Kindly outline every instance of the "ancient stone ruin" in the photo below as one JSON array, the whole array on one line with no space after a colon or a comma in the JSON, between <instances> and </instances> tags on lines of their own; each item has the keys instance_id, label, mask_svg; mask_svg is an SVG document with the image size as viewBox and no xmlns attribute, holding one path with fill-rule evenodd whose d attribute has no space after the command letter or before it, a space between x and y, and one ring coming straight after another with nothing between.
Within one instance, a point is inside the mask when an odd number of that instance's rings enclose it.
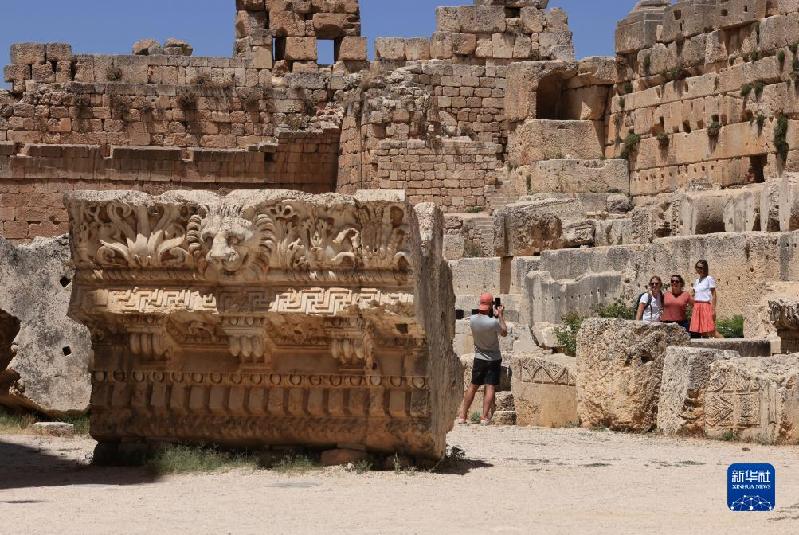
<instances>
[{"instance_id":1,"label":"ancient stone ruin","mask_svg":"<svg viewBox=\"0 0 799 535\"><path fill-rule=\"evenodd\" d=\"M503 300L512 333L503 342L502 420L523 425L574 425L718 436L727 434L770 442L799 441L787 428L799 425L789 402L799 318L799 5L792 0L640 0L616 27L616 56L575 59L568 15L545 0L475 0L474 6L438 7L433 36L378 39L370 62L357 0L236 0L234 55L229 58L198 57L184 40L136 42L131 56L76 54L67 43L14 44L4 78L12 85L0 93L0 231L9 244L0 249L4 277L24 276L15 271L17 251L32 239L62 235L73 224L94 216L96 225L127 222L111 235L83 235L76 253L79 284L67 288L77 300L100 291L122 292L133 310L115 308L117 300L73 302L72 314L95 333L94 432L105 441L146 436L200 439L203 434L141 415L172 411L172 398L164 397L188 350L186 330L195 321L205 326L190 335L214 348L194 352L203 384L184 383L189 396L173 403L203 412L206 422L243 417L245 383L233 385L237 367L282 365L275 339L301 324L336 333L317 360L328 366L363 360L373 337L405 323L395 343L440 344L445 338L467 365L474 350L467 318L453 322L454 307L468 313L487 290ZM259 281L259 292L305 292L326 287L310 275L314 261L357 249L352 234L328 249L315 243L332 232L328 225L354 221L352 215L335 215L332 222L297 211L297 222L315 229L303 238L307 265L285 268L280 282L275 268L234 247L264 252L274 245L256 242L264 230L253 214L238 211L284 200L323 211L335 207L394 205L403 214L410 261L402 283L338 284L349 292L403 292L425 308L401 313L378 304L370 321L368 307L329 315L269 309L250 323L229 324L233 302L215 300L209 313L186 304L190 293L254 292L245 288ZM653 275L681 274L690 285L696 260L707 259L718 282L718 319L742 317L746 340L688 341L658 327L589 322L590 339L573 351L562 340L564 316L597 316L599 307L630 305ZM24 405L52 411L17 386L49 383L48 372L90 362L89 337L61 308L37 293L30 300L44 316L28 313L0 299L0 365L16 353L0 381ZM430 384L387 388L382 419L416 408L413 393L430 401L424 425L402 437L362 424L358 444L384 450L407 441L422 455L440 454L450 400ZM278 371L283 406L263 403L280 414L251 415L246 418L318 418L312 411L331 410L327 387L286 387L280 373L322 373L309 367ZM119 381L108 359L112 342L157 371L127 370ZM77 338L63 346L30 327L43 317L61 317L63 328ZM26 338L36 347L47 348L48 368L17 365ZM451 285L443 267L428 281L418 262L437 262L439 245L452 272ZM460 382L461 370L417 371L426 381ZM407 202L356 195L361 190L404 190ZM328 273L372 273L347 255ZM379 367L379 383L417 375ZM447 362L449 348L426 347L430 362ZM655 353L618 336L658 340ZM332 45L333 65L319 64L319 46ZM66 274L62 265L49 264L48 285ZM53 411L85 411L84 396ZM137 311L149 302L166 303L169 313ZM68 258L63 239L48 244L59 258ZM215 236L198 236L197 217ZM760 421L743 407L763 406ZM290 189L322 196L263 192ZM781 430L757 426L779 418ZM639 384L635 392L622 392L622 384ZM439 226L431 201L444 213ZM396 359L378 352L374 363ZM61 196L71 193L69 215Z\"/></svg>"},{"instance_id":2,"label":"ancient stone ruin","mask_svg":"<svg viewBox=\"0 0 799 535\"><path fill-rule=\"evenodd\" d=\"M236 191L225 197L199 192L170 192L158 197L132 192L81 192L70 195L66 203L70 214L72 253L77 269L70 315L90 328L95 353L92 374L92 435L103 443L142 440L177 440L224 444L339 446L438 458L443 452L461 389L451 344L454 308L449 269L441 254L442 217L432 204L409 205L398 192L362 192L353 197L338 195L315 196L281 190L256 192Z\"/></svg>"}]
</instances>

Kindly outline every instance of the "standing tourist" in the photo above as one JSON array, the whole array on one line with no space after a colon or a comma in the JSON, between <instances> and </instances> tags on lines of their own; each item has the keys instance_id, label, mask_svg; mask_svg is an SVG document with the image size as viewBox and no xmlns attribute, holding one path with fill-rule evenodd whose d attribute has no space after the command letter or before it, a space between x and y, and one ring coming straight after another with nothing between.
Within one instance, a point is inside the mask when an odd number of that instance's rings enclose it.
<instances>
[{"instance_id":1,"label":"standing tourist","mask_svg":"<svg viewBox=\"0 0 799 535\"><path fill-rule=\"evenodd\" d=\"M664 294L664 306L661 321L668 323L677 323L688 332L690 326L687 317L688 307L693 304L693 299L689 293L684 290L684 278L680 275L672 275L670 282L671 289Z\"/></svg>"},{"instance_id":2,"label":"standing tourist","mask_svg":"<svg viewBox=\"0 0 799 535\"><path fill-rule=\"evenodd\" d=\"M470 316L470 324L474 342L475 357L473 362L472 381L465 393L458 420L458 424L465 424L467 420L467 415L479 387L485 385L483 407L480 425L486 425L490 422L493 412L496 388L500 383L502 358L499 345L499 336L506 337L508 333L507 326L504 319L504 308L499 303L495 303L492 294L485 293L480 296L478 313ZM493 311L493 318L488 314Z\"/></svg>"},{"instance_id":3,"label":"standing tourist","mask_svg":"<svg viewBox=\"0 0 799 535\"><path fill-rule=\"evenodd\" d=\"M694 294L694 305L690 327L690 331L698 334L705 338L714 337L719 338L716 328L716 313L717 301L716 280L709 275L709 267L706 260L699 260L695 266L696 272L698 276L693 286Z\"/></svg>"},{"instance_id":4,"label":"standing tourist","mask_svg":"<svg viewBox=\"0 0 799 535\"><path fill-rule=\"evenodd\" d=\"M660 322L662 316L664 300L662 289L662 281L659 276L654 276L650 281L649 290L640 296L636 316L636 320L651 323Z\"/></svg>"}]
</instances>

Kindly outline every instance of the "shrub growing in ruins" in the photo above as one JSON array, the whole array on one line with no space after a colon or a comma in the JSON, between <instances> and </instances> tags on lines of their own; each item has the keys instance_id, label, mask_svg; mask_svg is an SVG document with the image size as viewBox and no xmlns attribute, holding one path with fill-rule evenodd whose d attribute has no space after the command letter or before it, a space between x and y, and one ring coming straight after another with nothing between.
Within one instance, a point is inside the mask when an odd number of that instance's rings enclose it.
<instances>
[{"instance_id":1,"label":"shrub growing in ruins","mask_svg":"<svg viewBox=\"0 0 799 535\"><path fill-rule=\"evenodd\" d=\"M720 131L722 126L720 122L715 120L709 124L707 128L707 133L709 137L714 139L719 137Z\"/></svg>"},{"instance_id":2,"label":"shrub growing in ruins","mask_svg":"<svg viewBox=\"0 0 799 535\"><path fill-rule=\"evenodd\" d=\"M779 50L777 54L777 59L781 66L784 66L785 61L786 57L784 50Z\"/></svg>"},{"instance_id":3,"label":"shrub growing in ruins","mask_svg":"<svg viewBox=\"0 0 799 535\"><path fill-rule=\"evenodd\" d=\"M576 313L570 313L562 317L563 325L556 328L555 333L559 344L564 354L574 357L576 356L577 335L585 318Z\"/></svg>"},{"instance_id":4,"label":"shrub growing in ruins","mask_svg":"<svg viewBox=\"0 0 799 535\"><path fill-rule=\"evenodd\" d=\"M758 99L761 97L766 84L761 80L757 80L759 81L754 82L753 87L755 94Z\"/></svg>"},{"instance_id":5,"label":"shrub growing in ruins","mask_svg":"<svg viewBox=\"0 0 799 535\"><path fill-rule=\"evenodd\" d=\"M760 131L762 131L766 121L766 117L763 113L759 113L756 119L757 124L759 132Z\"/></svg>"},{"instance_id":6,"label":"shrub growing in ruins","mask_svg":"<svg viewBox=\"0 0 799 535\"><path fill-rule=\"evenodd\" d=\"M643 61L643 68L644 74L648 76L650 74L651 62L651 56L648 54L644 56Z\"/></svg>"},{"instance_id":7,"label":"shrub growing in ruins","mask_svg":"<svg viewBox=\"0 0 799 535\"><path fill-rule=\"evenodd\" d=\"M633 85L631 81L627 81L624 85L624 91L627 95L628 94L633 92Z\"/></svg>"},{"instance_id":8,"label":"shrub growing in ruins","mask_svg":"<svg viewBox=\"0 0 799 535\"><path fill-rule=\"evenodd\" d=\"M624 97L623 96L619 98L619 106L621 110L624 110L626 106L626 102Z\"/></svg>"},{"instance_id":9,"label":"shrub growing in ruins","mask_svg":"<svg viewBox=\"0 0 799 535\"><path fill-rule=\"evenodd\" d=\"M635 319L636 314L636 310L628 306L627 302L623 299L619 298L613 303L605 305L599 305L594 309L598 317L603 318L622 319L631 320Z\"/></svg>"},{"instance_id":10,"label":"shrub growing in ruins","mask_svg":"<svg viewBox=\"0 0 799 535\"><path fill-rule=\"evenodd\" d=\"M119 119L126 120L128 113L130 109L130 104L127 98L123 96L119 95L111 95L110 107L113 115Z\"/></svg>"},{"instance_id":11,"label":"shrub growing in ruins","mask_svg":"<svg viewBox=\"0 0 799 535\"><path fill-rule=\"evenodd\" d=\"M660 147L663 148L669 147L668 146L670 142L670 137L664 132L660 132L657 135L657 139Z\"/></svg>"},{"instance_id":12,"label":"shrub growing in ruins","mask_svg":"<svg viewBox=\"0 0 799 535\"><path fill-rule=\"evenodd\" d=\"M742 85L741 90L741 96L745 98L751 93L752 89L752 85L748 83L746 83Z\"/></svg>"},{"instance_id":13,"label":"shrub growing in ruins","mask_svg":"<svg viewBox=\"0 0 799 535\"><path fill-rule=\"evenodd\" d=\"M779 156L783 162L787 160L788 153L790 148L786 140L789 123L788 119L784 114L780 113L777 118L777 119L774 131L774 144L777 150Z\"/></svg>"},{"instance_id":14,"label":"shrub growing in ruins","mask_svg":"<svg viewBox=\"0 0 799 535\"><path fill-rule=\"evenodd\" d=\"M721 319L717 321L717 331L726 338L744 338L744 318L740 315L736 315L731 318Z\"/></svg>"},{"instance_id":15,"label":"shrub growing in ruins","mask_svg":"<svg viewBox=\"0 0 799 535\"><path fill-rule=\"evenodd\" d=\"M629 159L631 156L637 149L640 143L641 136L635 133L631 132L627 136L624 141L624 146L621 153L621 158L625 159Z\"/></svg>"},{"instance_id":16,"label":"shrub growing in ruins","mask_svg":"<svg viewBox=\"0 0 799 535\"><path fill-rule=\"evenodd\" d=\"M260 107L260 103L262 99L262 94L260 94L258 90L254 88L247 88L239 91L239 97L242 103L243 108L249 110L256 110Z\"/></svg>"},{"instance_id":17,"label":"shrub growing in ruins","mask_svg":"<svg viewBox=\"0 0 799 535\"><path fill-rule=\"evenodd\" d=\"M196 110L198 103L198 99L197 95L187 90L183 90L176 96L177 103L180 108L185 111L189 111Z\"/></svg>"},{"instance_id":18,"label":"shrub growing in ruins","mask_svg":"<svg viewBox=\"0 0 799 535\"><path fill-rule=\"evenodd\" d=\"M123 71L119 67L113 66L109 66L106 71L106 77L108 81L120 81L123 77Z\"/></svg>"}]
</instances>

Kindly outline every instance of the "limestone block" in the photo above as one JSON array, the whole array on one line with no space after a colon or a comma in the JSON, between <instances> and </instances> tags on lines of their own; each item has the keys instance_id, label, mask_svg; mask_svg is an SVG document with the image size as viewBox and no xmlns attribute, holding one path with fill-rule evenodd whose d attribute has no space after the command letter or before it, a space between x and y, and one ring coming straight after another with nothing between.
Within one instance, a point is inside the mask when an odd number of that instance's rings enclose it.
<instances>
[{"instance_id":1,"label":"limestone block","mask_svg":"<svg viewBox=\"0 0 799 535\"><path fill-rule=\"evenodd\" d=\"M615 35L615 49L617 54L629 54L645 48L649 48L657 42L659 27L662 27L665 11L672 3L668 0L656 0L651 2L653 6L647 6L642 9L637 8L624 19L618 23Z\"/></svg>"},{"instance_id":2,"label":"limestone block","mask_svg":"<svg viewBox=\"0 0 799 535\"><path fill-rule=\"evenodd\" d=\"M318 39L336 39L343 36L345 27L349 19L349 15L345 13L317 13L313 15L312 22L315 35Z\"/></svg>"},{"instance_id":3,"label":"limestone block","mask_svg":"<svg viewBox=\"0 0 799 535\"><path fill-rule=\"evenodd\" d=\"M579 121L528 119L509 135L509 161L514 166L528 165L537 161L553 159L598 159L602 157L604 152L601 145L597 127L592 121Z\"/></svg>"},{"instance_id":4,"label":"limestone block","mask_svg":"<svg viewBox=\"0 0 799 535\"><path fill-rule=\"evenodd\" d=\"M521 9L520 15L523 26L526 33L535 34L543 32L546 21L546 17L544 12L534 7L525 7Z\"/></svg>"},{"instance_id":5,"label":"limestone block","mask_svg":"<svg viewBox=\"0 0 799 535\"><path fill-rule=\"evenodd\" d=\"M630 188L627 161L618 159L599 160L558 159L537 162L531 165L517 168L513 173L520 177L515 181L522 182L520 178L524 177L523 182L528 193L601 193L616 192L629 194Z\"/></svg>"},{"instance_id":6,"label":"limestone block","mask_svg":"<svg viewBox=\"0 0 799 535\"><path fill-rule=\"evenodd\" d=\"M157 40L148 38L137 41L133 44L132 51L133 55L140 55L149 56L163 54L163 49L161 45Z\"/></svg>"},{"instance_id":7,"label":"limestone block","mask_svg":"<svg viewBox=\"0 0 799 535\"><path fill-rule=\"evenodd\" d=\"M430 59L430 40L425 38L410 38L405 39L404 48L404 55L407 61L427 60Z\"/></svg>"},{"instance_id":8,"label":"limestone block","mask_svg":"<svg viewBox=\"0 0 799 535\"><path fill-rule=\"evenodd\" d=\"M705 397L710 377L711 365L715 360L737 358L741 356L735 351L704 347L670 347L666 350L657 415L657 428L667 435L704 436L705 410Z\"/></svg>"},{"instance_id":9,"label":"limestone block","mask_svg":"<svg viewBox=\"0 0 799 535\"><path fill-rule=\"evenodd\" d=\"M691 235L706 234L725 231L725 208L731 196L727 190L717 190L715 191L686 193L681 197L680 206L680 235Z\"/></svg>"},{"instance_id":10,"label":"limestone block","mask_svg":"<svg viewBox=\"0 0 799 535\"><path fill-rule=\"evenodd\" d=\"M549 355L539 354L515 355L512 360L511 388L514 398L517 425L545 427L574 427L580 422L577 414L577 396L575 383L576 359L562 354Z\"/></svg>"},{"instance_id":11,"label":"limestone block","mask_svg":"<svg viewBox=\"0 0 799 535\"><path fill-rule=\"evenodd\" d=\"M760 358L738 358L713 362L705 396L705 434L712 438L721 438L731 433L740 440L750 440L768 444L799 444L799 354Z\"/></svg>"},{"instance_id":12,"label":"limestone block","mask_svg":"<svg viewBox=\"0 0 799 535\"><path fill-rule=\"evenodd\" d=\"M338 59L345 61L365 61L368 59L367 52L367 38L363 37L346 36L342 38L339 48Z\"/></svg>"},{"instance_id":13,"label":"limestone block","mask_svg":"<svg viewBox=\"0 0 799 535\"><path fill-rule=\"evenodd\" d=\"M654 324L611 319L589 319L584 322L578 335L576 380L578 404L578 414L584 427L606 427L616 430L646 432L654 429L666 348L670 346L685 346L691 341L685 329L673 324Z\"/></svg>"},{"instance_id":14,"label":"limestone block","mask_svg":"<svg viewBox=\"0 0 799 535\"><path fill-rule=\"evenodd\" d=\"M442 257L443 217L431 202L410 207L401 191L361 191L352 196L328 194L316 196L289 190L240 190L223 197L204 191L168 192L158 197L126 191L76 192L67 197L76 275L70 315L90 326L94 336L91 433L101 444L149 439L242 445L285 445L351 448L435 458L443 455L462 390L461 370L452 349L455 321L451 271Z\"/></svg>"},{"instance_id":15,"label":"limestone block","mask_svg":"<svg viewBox=\"0 0 799 535\"><path fill-rule=\"evenodd\" d=\"M40 64L45 62L46 58L46 45L38 43L16 43L11 45L11 64L24 64L28 65L33 64Z\"/></svg>"},{"instance_id":16,"label":"limestone block","mask_svg":"<svg viewBox=\"0 0 799 535\"><path fill-rule=\"evenodd\" d=\"M761 220L760 212L761 206L761 195L764 188L759 184L743 189L737 190L733 190L728 198L723 210L724 228L726 232L747 232L760 230Z\"/></svg>"},{"instance_id":17,"label":"limestone block","mask_svg":"<svg viewBox=\"0 0 799 535\"><path fill-rule=\"evenodd\" d=\"M69 62L72 58L72 48L70 44L64 43L46 43L46 60L49 62L53 61L60 62Z\"/></svg>"},{"instance_id":18,"label":"limestone block","mask_svg":"<svg viewBox=\"0 0 799 535\"><path fill-rule=\"evenodd\" d=\"M91 352L89 333L86 328L66 317L72 286L73 271L70 266L69 243L66 236L53 239L37 239L29 245L15 246L0 237L0 359L0 404L10 407L31 409L50 415L75 414L85 412L89 405L90 389L89 364Z\"/></svg>"},{"instance_id":19,"label":"limestone block","mask_svg":"<svg viewBox=\"0 0 799 535\"><path fill-rule=\"evenodd\" d=\"M190 56L193 54L193 48L187 41L171 37L164 42L164 51L167 55Z\"/></svg>"},{"instance_id":20,"label":"limestone block","mask_svg":"<svg viewBox=\"0 0 799 535\"><path fill-rule=\"evenodd\" d=\"M443 33L439 32L433 34L430 40L430 57L433 59L451 59L453 56L452 37L452 33Z\"/></svg>"},{"instance_id":21,"label":"limestone block","mask_svg":"<svg viewBox=\"0 0 799 535\"><path fill-rule=\"evenodd\" d=\"M375 53L378 60L382 59L389 60L401 61L405 59L405 40L401 38L377 38L375 41Z\"/></svg>"},{"instance_id":22,"label":"limestone block","mask_svg":"<svg viewBox=\"0 0 799 535\"><path fill-rule=\"evenodd\" d=\"M532 333L538 346L544 349L560 349L561 344L558 339L557 334L558 324L546 322L535 322L532 327Z\"/></svg>"},{"instance_id":23,"label":"limestone block","mask_svg":"<svg viewBox=\"0 0 799 535\"><path fill-rule=\"evenodd\" d=\"M495 251L498 256L530 256L538 254L544 250L557 249L561 248L564 240L564 226L562 218L557 215L562 207L575 204L573 200L553 200L549 201L512 203L497 210L494 215L495 237Z\"/></svg>"},{"instance_id":24,"label":"limestone block","mask_svg":"<svg viewBox=\"0 0 799 535\"><path fill-rule=\"evenodd\" d=\"M458 14L458 8L454 7L436 7L436 32L460 32L461 30L460 20Z\"/></svg>"},{"instance_id":25,"label":"limestone block","mask_svg":"<svg viewBox=\"0 0 799 535\"><path fill-rule=\"evenodd\" d=\"M317 61L317 42L315 37L286 37L285 59L292 61Z\"/></svg>"},{"instance_id":26,"label":"limestone block","mask_svg":"<svg viewBox=\"0 0 799 535\"><path fill-rule=\"evenodd\" d=\"M799 176L792 174L788 174L779 182L779 212L780 228L783 232L799 230Z\"/></svg>"},{"instance_id":27,"label":"limestone block","mask_svg":"<svg viewBox=\"0 0 799 535\"><path fill-rule=\"evenodd\" d=\"M475 34L463 33L452 34L452 43L453 53L459 55L471 55L475 54L477 45L477 37Z\"/></svg>"},{"instance_id":28,"label":"limestone block","mask_svg":"<svg viewBox=\"0 0 799 535\"><path fill-rule=\"evenodd\" d=\"M460 31L472 33L503 33L506 29L506 23L504 7L500 6L464 6L457 9Z\"/></svg>"}]
</instances>

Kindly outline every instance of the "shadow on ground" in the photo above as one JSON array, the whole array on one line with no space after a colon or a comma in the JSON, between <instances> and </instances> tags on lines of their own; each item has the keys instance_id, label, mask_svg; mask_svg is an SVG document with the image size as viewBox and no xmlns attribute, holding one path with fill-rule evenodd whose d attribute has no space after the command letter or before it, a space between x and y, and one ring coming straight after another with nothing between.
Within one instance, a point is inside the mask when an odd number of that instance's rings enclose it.
<instances>
[{"instance_id":1,"label":"shadow on ground","mask_svg":"<svg viewBox=\"0 0 799 535\"><path fill-rule=\"evenodd\" d=\"M64 457L57 455L57 451L44 451L36 447L8 442L0 441L0 490L16 489L34 487L49 487L73 485L100 485L119 486L149 483L157 480L158 476L143 468L109 468L93 466L85 460L77 460L70 456L68 447L62 448Z\"/></svg>"}]
</instances>

